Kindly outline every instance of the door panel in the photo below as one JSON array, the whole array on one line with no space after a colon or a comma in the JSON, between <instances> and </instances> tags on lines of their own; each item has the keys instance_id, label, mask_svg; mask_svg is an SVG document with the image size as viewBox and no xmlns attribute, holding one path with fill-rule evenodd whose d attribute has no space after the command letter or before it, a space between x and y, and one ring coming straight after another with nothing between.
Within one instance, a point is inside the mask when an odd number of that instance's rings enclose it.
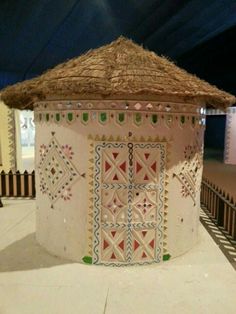
<instances>
[{"instance_id":1,"label":"door panel","mask_svg":"<svg viewBox=\"0 0 236 314\"><path fill-rule=\"evenodd\" d=\"M133 143L117 142L97 142L95 146L95 175L94 186L95 190L94 209L94 253L93 257L94 263L111 264L117 265L122 264L129 264L158 262L161 260L163 231L162 228L164 180L165 160L165 145L162 143L149 143L137 142Z\"/></svg>"}]
</instances>

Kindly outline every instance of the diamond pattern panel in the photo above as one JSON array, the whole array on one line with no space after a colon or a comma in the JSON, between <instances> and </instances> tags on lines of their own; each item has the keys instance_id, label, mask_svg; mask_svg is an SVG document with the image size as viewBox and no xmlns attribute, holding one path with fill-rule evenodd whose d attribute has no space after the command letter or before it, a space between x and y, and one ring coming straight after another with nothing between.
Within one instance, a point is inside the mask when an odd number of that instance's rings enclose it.
<instances>
[{"instance_id":1,"label":"diamond pattern panel","mask_svg":"<svg viewBox=\"0 0 236 314\"><path fill-rule=\"evenodd\" d=\"M42 191L47 194L51 201L51 202L55 202L58 198L62 196L64 191L68 189L78 178L79 174L77 170L70 160L61 148L55 137L53 136L48 146L46 153L41 155L41 159L39 163L38 169L40 178L40 186Z\"/></svg>"},{"instance_id":2,"label":"diamond pattern panel","mask_svg":"<svg viewBox=\"0 0 236 314\"><path fill-rule=\"evenodd\" d=\"M49 153L50 157L49 155L48 157L42 165L42 171L46 178L47 178L48 186L50 186L50 189L53 193L57 187L60 183L59 183L66 175L66 167L64 161L61 161L61 158L59 154L55 148L52 148Z\"/></svg>"},{"instance_id":3,"label":"diamond pattern panel","mask_svg":"<svg viewBox=\"0 0 236 314\"><path fill-rule=\"evenodd\" d=\"M133 192L132 214L132 220L135 222L139 222L156 221L157 201L157 192L155 191L148 191L135 189Z\"/></svg>"},{"instance_id":4,"label":"diamond pattern panel","mask_svg":"<svg viewBox=\"0 0 236 314\"><path fill-rule=\"evenodd\" d=\"M128 191L123 189L119 190L113 190L109 191L103 189L102 192L101 216L101 220L102 222L117 223L123 223L128 220L127 219L127 211L128 211L127 207Z\"/></svg>"}]
</instances>

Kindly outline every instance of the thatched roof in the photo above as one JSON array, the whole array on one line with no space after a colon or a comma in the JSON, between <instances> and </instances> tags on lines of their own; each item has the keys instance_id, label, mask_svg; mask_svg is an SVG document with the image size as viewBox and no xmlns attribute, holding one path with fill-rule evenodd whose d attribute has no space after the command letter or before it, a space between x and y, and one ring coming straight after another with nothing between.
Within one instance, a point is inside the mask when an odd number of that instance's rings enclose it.
<instances>
[{"instance_id":1,"label":"thatched roof","mask_svg":"<svg viewBox=\"0 0 236 314\"><path fill-rule=\"evenodd\" d=\"M202 104L210 104L218 108L224 108L231 105L236 101L235 97L215 87L177 67L176 65L165 58L157 56L154 52L148 51L129 40L122 37L110 44L97 49L91 50L79 57L70 60L57 66L38 77L6 88L2 92L1 97L8 106L16 108L27 108L31 109L34 102L38 100L51 99L110 99L128 99L159 100L160 98L168 100L174 99L176 100Z\"/></svg>"}]
</instances>

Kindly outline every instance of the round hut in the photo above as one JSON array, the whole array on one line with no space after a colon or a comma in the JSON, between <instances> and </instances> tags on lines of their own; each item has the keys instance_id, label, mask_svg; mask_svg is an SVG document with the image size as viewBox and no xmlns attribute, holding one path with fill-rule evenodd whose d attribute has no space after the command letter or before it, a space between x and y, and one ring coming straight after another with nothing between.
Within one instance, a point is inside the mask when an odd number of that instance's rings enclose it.
<instances>
[{"instance_id":1,"label":"round hut","mask_svg":"<svg viewBox=\"0 0 236 314\"><path fill-rule=\"evenodd\" d=\"M234 96L224 92L179 68L168 60L148 51L124 38L120 38L110 44L94 50L60 65L37 78L6 88L2 93L2 98L10 107L34 109L36 128L36 202L37 214L36 235L38 242L50 252L58 256L81 262L108 265L121 265L157 263L181 255L194 246L198 238L198 232L200 201L200 186L202 171L203 141L205 118L205 105L210 104L218 108L225 108L235 102Z\"/></svg>"}]
</instances>

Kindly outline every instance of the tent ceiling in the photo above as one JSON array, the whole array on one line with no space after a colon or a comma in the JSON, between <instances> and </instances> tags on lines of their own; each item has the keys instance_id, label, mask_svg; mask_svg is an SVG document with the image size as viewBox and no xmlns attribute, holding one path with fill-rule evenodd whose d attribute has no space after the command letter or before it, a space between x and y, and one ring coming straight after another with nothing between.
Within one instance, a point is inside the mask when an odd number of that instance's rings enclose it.
<instances>
[{"instance_id":1,"label":"tent ceiling","mask_svg":"<svg viewBox=\"0 0 236 314\"><path fill-rule=\"evenodd\" d=\"M79 55L91 48L97 47L110 42L121 35L131 38L138 43L151 50L169 57L187 70L232 93L236 94L235 74L236 66L235 56L236 52L236 2L232 0L202 0L198 1L192 0L105 0L17 0L1 0L0 5L0 87L35 76L63 61Z\"/></svg>"}]
</instances>

